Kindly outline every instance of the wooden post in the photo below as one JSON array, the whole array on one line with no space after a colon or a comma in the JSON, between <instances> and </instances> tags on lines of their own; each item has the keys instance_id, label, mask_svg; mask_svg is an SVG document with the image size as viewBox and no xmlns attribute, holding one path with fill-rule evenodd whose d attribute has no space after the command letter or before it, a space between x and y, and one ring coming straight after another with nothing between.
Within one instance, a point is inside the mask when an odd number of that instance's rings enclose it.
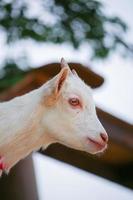
<instances>
[{"instance_id":1,"label":"wooden post","mask_svg":"<svg viewBox=\"0 0 133 200\"><path fill-rule=\"evenodd\" d=\"M9 175L5 175L0 178L0 200L39 200L37 192L37 189L36 184L34 171L32 157L30 156L20 162L14 167Z\"/></svg>"}]
</instances>

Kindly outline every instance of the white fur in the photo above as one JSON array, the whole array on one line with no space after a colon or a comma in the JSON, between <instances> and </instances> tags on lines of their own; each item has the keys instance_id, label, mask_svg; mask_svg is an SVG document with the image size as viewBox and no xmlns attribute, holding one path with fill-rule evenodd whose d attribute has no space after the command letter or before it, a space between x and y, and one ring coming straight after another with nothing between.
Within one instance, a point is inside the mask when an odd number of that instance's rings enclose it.
<instances>
[{"instance_id":1,"label":"white fur","mask_svg":"<svg viewBox=\"0 0 133 200\"><path fill-rule=\"evenodd\" d=\"M51 143L58 142L64 144L69 147L85 151L92 153L95 153L104 150L106 147L99 149L92 144L87 141L88 137L97 141L101 143L100 133L106 133L103 127L99 121L96 114L94 102L92 97L92 93L91 88L86 85L78 76L69 73L66 78L61 89L60 94L56 102L51 105L44 104L51 95L52 95L53 91L57 86L58 75L39 88L25 95L15 98L8 102L0 103L0 156L2 156L3 162L7 165L5 171L8 171L13 165L33 151L38 149L42 147L45 148ZM74 109L68 104L68 99L74 95L79 96L83 103L83 107L82 110L78 109Z\"/></svg>"}]
</instances>

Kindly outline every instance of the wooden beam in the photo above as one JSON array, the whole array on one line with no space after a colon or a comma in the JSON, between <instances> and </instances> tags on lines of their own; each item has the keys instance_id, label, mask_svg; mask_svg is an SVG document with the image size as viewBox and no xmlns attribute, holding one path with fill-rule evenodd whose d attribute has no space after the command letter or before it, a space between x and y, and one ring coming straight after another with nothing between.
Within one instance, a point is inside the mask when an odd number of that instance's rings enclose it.
<instances>
[{"instance_id":1,"label":"wooden beam","mask_svg":"<svg viewBox=\"0 0 133 200\"><path fill-rule=\"evenodd\" d=\"M121 177L119 171L120 165L122 169L122 167L121 163L116 165L109 163L106 162L98 156L91 155L86 153L74 150L71 149L59 144L55 144L51 146L43 152L40 152L43 154L51 157L69 164L79 168L88 172L90 172L103 177L110 180L131 188L132 188L132 179L133 179L132 168L130 167L128 169L128 173L125 172L124 176L126 176L126 178L125 180L121 174ZM124 166L130 166L130 162L127 164L122 166ZM126 181L129 180L129 182Z\"/></svg>"}]
</instances>

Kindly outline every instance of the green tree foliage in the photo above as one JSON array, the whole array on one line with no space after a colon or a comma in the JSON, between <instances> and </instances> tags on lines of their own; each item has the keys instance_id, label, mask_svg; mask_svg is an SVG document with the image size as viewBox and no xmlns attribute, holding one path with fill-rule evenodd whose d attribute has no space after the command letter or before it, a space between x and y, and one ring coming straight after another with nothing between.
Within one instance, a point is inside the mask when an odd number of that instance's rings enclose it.
<instances>
[{"instance_id":1,"label":"green tree foliage","mask_svg":"<svg viewBox=\"0 0 133 200\"><path fill-rule=\"evenodd\" d=\"M6 41L7 45L11 45L22 40L32 39L38 42L48 42L59 43L68 42L75 48L77 48L84 42L88 43L92 50L92 54L93 58L106 58L112 50L116 50L117 47L121 45L125 49L131 52L133 47L124 41L123 34L127 29L126 25L120 18L116 17L110 17L105 14L103 4L96 0L40 0L36 1L16 0L0 0L0 30L4 31L6 35ZM3 74L2 81L1 83L5 82L5 78L13 77L24 73L16 66L15 61L7 62L8 58L5 62L5 71ZM40 12L36 13L32 12L32 3L35 4L35 1L39 11ZM1 86L0 89L1 89L5 86Z\"/></svg>"}]
</instances>

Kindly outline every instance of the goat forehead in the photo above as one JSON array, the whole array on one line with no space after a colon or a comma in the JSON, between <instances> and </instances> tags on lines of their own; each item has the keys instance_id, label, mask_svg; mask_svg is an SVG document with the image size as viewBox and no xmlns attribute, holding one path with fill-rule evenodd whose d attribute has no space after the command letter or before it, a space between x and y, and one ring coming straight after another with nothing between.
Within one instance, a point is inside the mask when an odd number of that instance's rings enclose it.
<instances>
[{"instance_id":1,"label":"goat forehead","mask_svg":"<svg viewBox=\"0 0 133 200\"><path fill-rule=\"evenodd\" d=\"M67 81L67 85L64 91L67 93L73 93L81 96L82 98L87 100L92 101L92 91L90 87L84 83L85 82L80 79L81 78L75 77L69 77Z\"/></svg>"}]
</instances>

